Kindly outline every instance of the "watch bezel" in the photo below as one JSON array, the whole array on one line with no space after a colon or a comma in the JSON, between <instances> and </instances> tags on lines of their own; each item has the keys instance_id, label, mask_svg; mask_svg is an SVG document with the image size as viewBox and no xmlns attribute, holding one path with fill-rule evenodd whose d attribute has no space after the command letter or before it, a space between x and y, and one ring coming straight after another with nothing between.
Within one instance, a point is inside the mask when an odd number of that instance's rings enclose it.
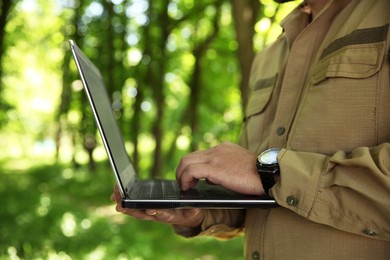
<instances>
[{"instance_id":1,"label":"watch bezel","mask_svg":"<svg viewBox=\"0 0 390 260\"><path fill-rule=\"evenodd\" d=\"M279 154L281 149L279 148L272 148L264 151L257 157L257 159L260 165L267 167L271 167L275 165L278 165L278 160L277 158Z\"/></svg>"}]
</instances>

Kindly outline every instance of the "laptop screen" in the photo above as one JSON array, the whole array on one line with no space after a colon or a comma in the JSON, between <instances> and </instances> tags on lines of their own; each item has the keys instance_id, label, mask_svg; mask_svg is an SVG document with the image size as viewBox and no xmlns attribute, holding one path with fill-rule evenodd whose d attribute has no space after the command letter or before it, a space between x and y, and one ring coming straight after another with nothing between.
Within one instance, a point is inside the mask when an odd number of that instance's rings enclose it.
<instances>
[{"instance_id":1,"label":"laptop screen","mask_svg":"<svg viewBox=\"0 0 390 260\"><path fill-rule=\"evenodd\" d=\"M72 41L70 41L72 52L75 58L78 69L96 120L100 134L109 158L111 165L114 170L119 185L118 186L124 198L125 190L135 179L135 173L125 148L123 140L118 126L113 113L112 106L107 94L100 72Z\"/></svg>"}]
</instances>

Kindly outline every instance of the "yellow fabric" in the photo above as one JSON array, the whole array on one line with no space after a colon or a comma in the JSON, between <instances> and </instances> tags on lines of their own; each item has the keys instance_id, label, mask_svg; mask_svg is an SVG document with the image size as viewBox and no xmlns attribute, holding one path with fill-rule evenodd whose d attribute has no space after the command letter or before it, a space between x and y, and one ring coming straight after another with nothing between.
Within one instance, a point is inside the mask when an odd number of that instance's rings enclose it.
<instances>
[{"instance_id":1,"label":"yellow fabric","mask_svg":"<svg viewBox=\"0 0 390 260\"><path fill-rule=\"evenodd\" d=\"M270 211L266 210L249 210L248 214L249 216L247 221L256 224L256 228L248 229L247 227L245 241L245 255L246 259L251 259L256 252L260 255L259 259L298 260L376 260L389 259L390 253L390 247L388 242L384 241L366 238L349 233L337 230L327 226L308 221L304 218L284 208L278 208Z\"/></svg>"}]
</instances>

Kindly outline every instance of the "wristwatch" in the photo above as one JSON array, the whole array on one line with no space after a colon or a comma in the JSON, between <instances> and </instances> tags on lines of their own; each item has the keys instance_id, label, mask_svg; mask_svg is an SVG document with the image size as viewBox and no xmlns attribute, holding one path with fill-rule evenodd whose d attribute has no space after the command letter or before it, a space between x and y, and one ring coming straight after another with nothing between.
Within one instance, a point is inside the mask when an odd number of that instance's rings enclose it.
<instances>
[{"instance_id":1,"label":"wristwatch","mask_svg":"<svg viewBox=\"0 0 390 260\"><path fill-rule=\"evenodd\" d=\"M276 177L280 174L279 166L278 162L277 157L281 149L277 148L273 148L263 151L257 158L256 167L257 165L257 171L260 176L261 181L265 192L268 196L268 193L269 189L273 187L276 181Z\"/></svg>"}]
</instances>

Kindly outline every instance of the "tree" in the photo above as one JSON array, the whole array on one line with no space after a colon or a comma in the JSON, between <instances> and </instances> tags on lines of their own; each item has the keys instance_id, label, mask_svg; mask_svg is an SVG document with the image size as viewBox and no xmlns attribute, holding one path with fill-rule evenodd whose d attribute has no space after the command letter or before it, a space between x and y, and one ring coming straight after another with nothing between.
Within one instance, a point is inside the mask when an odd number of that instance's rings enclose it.
<instances>
[{"instance_id":1,"label":"tree","mask_svg":"<svg viewBox=\"0 0 390 260\"><path fill-rule=\"evenodd\" d=\"M237 53L240 66L241 77L240 84L240 89L242 96L242 106L244 111L247 102L249 89L248 85L249 83L249 79L250 69L255 52L254 47L254 37L255 33L254 26L257 21L260 8L260 2L257 0L232 0L232 6L236 35L238 44Z\"/></svg>"},{"instance_id":2,"label":"tree","mask_svg":"<svg viewBox=\"0 0 390 260\"><path fill-rule=\"evenodd\" d=\"M1 65L2 58L5 51L5 40L4 42L5 34L5 28L7 23L8 17L12 7L13 3L11 0L2 0L0 3L1 4L0 28L0 63ZM0 65L0 80L2 77L2 68ZM1 85L0 86L0 92L1 90Z\"/></svg>"},{"instance_id":3,"label":"tree","mask_svg":"<svg viewBox=\"0 0 390 260\"><path fill-rule=\"evenodd\" d=\"M6 50L5 37L6 36L5 31L6 25L9 18L9 14L10 14L13 7L16 3L16 1L6 0L2 0L0 3L1 7L0 12L0 127L4 126L4 125L6 121L6 115L3 111L7 111L12 108L12 106L2 98L3 80L3 72L2 59Z\"/></svg>"}]
</instances>

